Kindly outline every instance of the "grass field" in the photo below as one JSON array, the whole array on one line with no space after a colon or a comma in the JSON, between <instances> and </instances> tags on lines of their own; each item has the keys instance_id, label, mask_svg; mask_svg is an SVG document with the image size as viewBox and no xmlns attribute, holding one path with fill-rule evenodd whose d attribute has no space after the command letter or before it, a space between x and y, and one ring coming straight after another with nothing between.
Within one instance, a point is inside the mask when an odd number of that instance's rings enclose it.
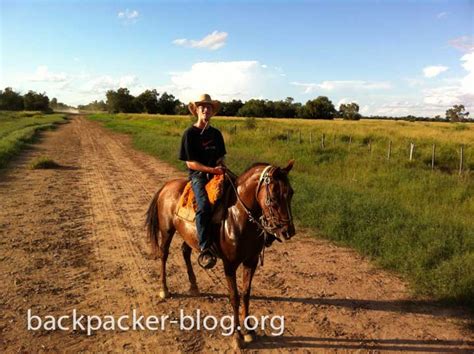
<instances>
[{"instance_id":1,"label":"grass field","mask_svg":"<svg viewBox=\"0 0 474 354\"><path fill-rule=\"evenodd\" d=\"M319 121L276 119L255 120L232 118L213 118L213 125L223 130L228 150L227 163L232 170L239 173L253 162L262 161L283 165L291 158L297 159L291 175L291 181L295 190L293 206L299 225L312 228L318 235L352 247L369 256L382 266L402 274L411 284L415 293L474 306L474 186L472 180L474 165L474 148L468 144L474 142L474 125L469 125L417 122L373 121ZM181 134L191 123L190 117L174 117L142 115L118 115L96 114L88 117L116 131L132 134L135 147L169 162L182 170L184 165L177 158ZM460 145L464 145L464 173L458 175ZM436 146L435 170L431 171L431 156L433 142ZM410 141L415 144L414 161L408 161ZM392 159L387 160L388 140L392 141ZM321 136L325 134L325 147L321 148Z\"/></svg>"},{"instance_id":2,"label":"grass field","mask_svg":"<svg viewBox=\"0 0 474 354\"><path fill-rule=\"evenodd\" d=\"M37 112L12 112L0 111L0 168L5 167L10 159L14 156L29 143L33 141L38 131L53 128L56 123L64 121L66 115L60 114L44 115Z\"/></svg>"}]
</instances>

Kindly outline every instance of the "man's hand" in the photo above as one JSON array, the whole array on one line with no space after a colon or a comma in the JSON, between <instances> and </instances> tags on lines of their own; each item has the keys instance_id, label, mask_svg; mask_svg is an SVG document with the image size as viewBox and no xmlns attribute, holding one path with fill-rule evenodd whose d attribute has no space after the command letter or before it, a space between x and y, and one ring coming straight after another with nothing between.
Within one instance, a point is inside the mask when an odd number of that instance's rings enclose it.
<instances>
[{"instance_id":1,"label":"man's hand","mask_svg":"<svg viewBox=\"0 0 474 354\"><path fill-rule=\"evenodd\" d=\"M217 175L221 175L225 173L226 169L226 167L224 166L218 166L214 168L213 167L213 171L212 174Z\"/></svg>"}]
</instances>

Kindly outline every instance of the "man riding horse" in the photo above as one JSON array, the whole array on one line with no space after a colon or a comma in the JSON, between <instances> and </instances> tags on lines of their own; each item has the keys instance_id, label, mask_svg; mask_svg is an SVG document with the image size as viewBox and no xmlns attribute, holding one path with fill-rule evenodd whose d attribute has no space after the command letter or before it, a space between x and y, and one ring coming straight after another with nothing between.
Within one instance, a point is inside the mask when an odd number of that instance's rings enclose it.
<instances>
[{"instance_id":1,"label":"man riding horse","mask_svg":"<svg viewBox=\"0 0 474 354\"><path fill-rule=\"evenodd\" d=\"M195 195L197 205L196 216L196 227L200 246L199 264L204 268L208 269L213 267L216 263L216 258L211 249L210 224L212 215L212 211L205 187L207 183L213 175L220 175L225 173L224 158L226 152L224 140L220 131L210 125L210 118L217 113L220 107L220 103L216 100L212 100L208 94L202 94L198 101L190 102L188 107L193 116L198 118L197 122L184 131L182 138L179 159L185 161L189 171L189 178L192 183L192 188Z\"/></svg>"},{"instance_id":2,"label":"man riding horse","mask_svg":"<svg viewBox=\"0 0 474 354\"><path fill-rule=\"evenodd\" d=\"M230 195L225 204L225 214L219 234L215 239L210 239L210 231L213 226L209 218L208 199L203 187L208 178L207 174L225 174L226 169L222 164L226 152L221 132L209 126L210 118L218 111L219 103L210 99L210 95L203 95L199 100L189 105L190 110L199 120L184 133L180 158L186 162L197 201L196 226L178 215L181 197L190 180L182 178L172 179L166 182L155 194L150 203L146 217L147 234L151 244L153 254L161 259L160 290L159 295L163 300L171 295L168 288L166 266L172 239L177 231L183 240L181 248L190 284L189 293L194 296L199 294L197 280L192 266L191 255L193 249L201 251L200 263L211 268L216 261L209 247L215 244L218 249L228 287L230 302L232 306L233 328L235 344L240 348L244 342L252 342L256 337L255 331L241 326L249 316L249 309L252 280L260 257L263 261L263 250L271 235L280 241L288 240L295 235L291 205L293 191L288 176L294 164L293 160L289 161L286 167L280 167L267 163L254 163L235 179L229 177ZM237 283L237 270L241 265L243 269L241 297Z\"/></svg>"}]
</instances>

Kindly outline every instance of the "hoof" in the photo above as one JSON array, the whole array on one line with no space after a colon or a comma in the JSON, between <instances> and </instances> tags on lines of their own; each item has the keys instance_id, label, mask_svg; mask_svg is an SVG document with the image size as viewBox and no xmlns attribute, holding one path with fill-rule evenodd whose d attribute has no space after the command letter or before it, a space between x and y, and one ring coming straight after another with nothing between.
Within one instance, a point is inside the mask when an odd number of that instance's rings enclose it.
<instances>
[{"instance_id":1,"label":"hoof","mask_svg":"<svg viewBox=\"0 0 474 354\"><path fill-rule=\"evenodd\" d=\"M194 296L199 296L200 294L200 292L198 288L196 287L191 287L188 291L189 295Z\"/></svg>"},{"instance_id":2,"label":"hoof","mask_svg":"<svg viewBox=\"0 0 474 354\"><path fill-rule=\"evenodd\" d=\"M165 299L169 297L170 295L169 291L166 289L161 289L159 293L159 295L161 299Z\"/></svg>"},{"instance_id":3,"label":"hoof","mask_svg":"<svg viewBox=\"0 0 474 354\"><path fill-rule=\"evenodd\" d=\"M255 333L248 333L244 335L244 342L247 343L251 343L255 341L256 337Z\"/></svg>"},{"instance_id":4,"label":"hoof","mask_svg":"<svg viewBox=\"0 0 474 354\"><path fill-rule=\"evenodd\" d=\"M239 332L236 332L233 337L233 345L235 350L244 348L244 342L242 336Z\"/></svg>"}]
</instances>

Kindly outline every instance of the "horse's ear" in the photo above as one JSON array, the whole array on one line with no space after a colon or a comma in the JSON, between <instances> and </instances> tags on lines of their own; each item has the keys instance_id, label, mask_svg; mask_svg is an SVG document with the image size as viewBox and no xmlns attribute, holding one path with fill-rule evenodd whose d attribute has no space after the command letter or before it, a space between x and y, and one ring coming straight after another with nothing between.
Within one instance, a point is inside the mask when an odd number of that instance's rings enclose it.
<instances>
[{"instance_id":1,"label":"horse's ear","mask_svg":"<svg viewBox=\"0 0 474 354\"><path fill-rule=\"evenodd\" d=\"M282 169L282 170L288 174L292 168L295 162L295 160L293 159L289 161L287 166Z\"/></svg>"}]
</instances>

